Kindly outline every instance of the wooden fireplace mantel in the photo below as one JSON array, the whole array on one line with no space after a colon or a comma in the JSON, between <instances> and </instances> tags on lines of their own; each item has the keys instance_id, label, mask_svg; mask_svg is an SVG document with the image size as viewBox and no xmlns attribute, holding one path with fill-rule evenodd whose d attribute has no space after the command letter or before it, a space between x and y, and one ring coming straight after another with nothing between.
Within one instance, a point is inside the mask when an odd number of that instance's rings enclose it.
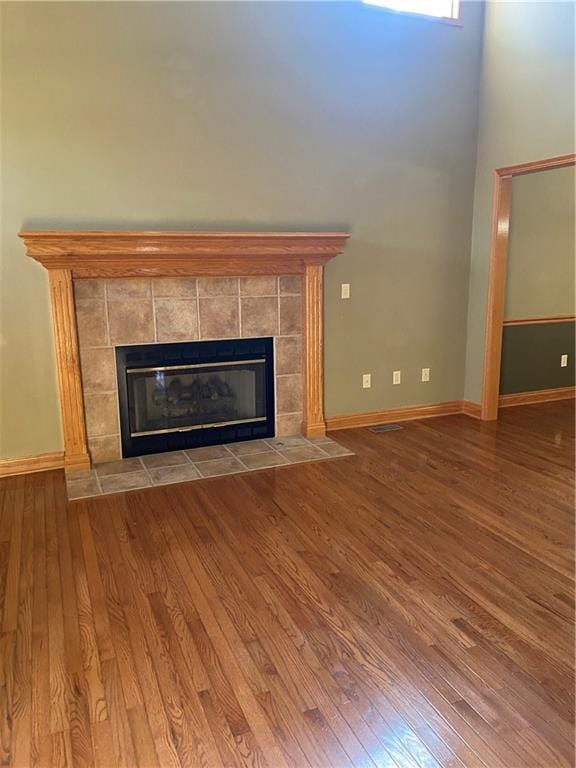
<instances>
[{"instance_id":1,"label":"wooden fireplace mantel","mask_svg":"<svg viewBox=\"0 0 576 768\"><path fill-rule=\"evenodd\" d=\"M48 269L70 269L74 278L112 277L253 275L262 274L303 274L306 265L322 265L342 251L347 234L335 232L296 232L292 233L272 232L205 232L183 231L153 232L141 231L25 231L18 234L24 241L29 255Z\"/></svg>"},{"instance_id":2,"label":"wooden fireplace mantel","mask_svg":"<svg viewBox=\"0 0 576 768\"><path fill-rule=\"evenodd\" d=\"M303 331L304 431L307 436L322 436L325 432L323 405L323 357L322 288L324 264L343 250L348 234L339 232L259 232L131 231L22 231L18 236L24 241L28 255L48 269L49 276L65 449L65 467L71 470L90 467L86 435L73 287L73 279L100 278L206 276L233 276L299 274L303 275Z\"/></svg>"}]
</instances>

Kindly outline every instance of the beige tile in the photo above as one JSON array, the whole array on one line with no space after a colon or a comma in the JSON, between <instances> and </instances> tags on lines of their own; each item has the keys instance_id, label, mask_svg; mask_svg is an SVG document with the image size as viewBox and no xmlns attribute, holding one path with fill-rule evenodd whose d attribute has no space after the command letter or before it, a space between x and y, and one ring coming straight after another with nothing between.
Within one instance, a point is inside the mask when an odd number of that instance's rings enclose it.
<instances>
[{"instance_id":1,"label":"beige tile","mask_svg":"<svg viewBox=\"0 0 576 768\"><path fill-rule=\"evenodd\" d=\"M197 283L196 278L188 278L183 277L179 278L156 278L152 280L152 288L155 297L168 297L191 298L196 298L197 292Z\"/></svg>"},{"instance_id":2,"label":"beige tile","mask_svg":"<svg viewBox=\"0 0 576 768\"><path fill-rule=\"evenodd\" d=\"M267 440L249 440L251 441L239 442L227 445L227 448L235 455L241 456L264 451L271 451L272 449Z\"/></svg>"},{"instance_id":3,"label":"beige tile","mask_svg":"<svg viewBox=\"0 0 576 768\"><path fill-rule=\"evenodd\" d=\"M113 300L108 300L108 309L110 338L111 344L150 343L154 342L154 330L152 302L150 298Z\"/></svg>"},{"instance_id":4,"label":"beige tile","mask_svg":"<svg viewBox=\"0 0 576 768\"><path fill-rule=\"evenodd\" d=\"M222 297L218 298L204 298L199 300L200 314L200 338L205 339L209 339L230 338L239 337L239 322L238 301L236 297Z\"/></svg>"},{"instance_id":5,"label":"beige tile","mask_svg":"<svg viewBox=\"0 0 576 768\"><path fill-rule=\"evenodd\" d=\"M301 462L325 458L326 456L319 447L309 445L307 446L301 446L285 449L280 452L282 456L283 456L291 462Z\"/></svg>"},{"instance_id":6,"label":"beige tile","mask_svg":"<svg viewBox=\"0 0 576 768\"><path fill-rule=\"evenodd\" d=\"M288 464L288 460L275 451L269 451L271 452L258 453L242 456L241 460L244 465L251 470Z\"/></svg>"},{"instance_id":7,"label":"beige tile","mask_svg":"<svg viewBox=\"0 0 576 768\"><path fill-rule=\"evenodd\" d=\"M117 403L116 395L112 393L107 394L87 393L84 398L87 433L89 437L118 434L119 432L119 425Z\"/></svg>"},{"instance_id":8,"label":"beige tile","mask_svg":"<svg viewBox=\"0 0 576 768\"><path fill-rule=\"evenodd\" d=\"M99 477L129 473L132 473L144 470L139 456L135 458L129 458L112 461L96 465L95 468L96 472Z\"/></svg>"},{"instance_id":9,"label":"beige tile","mask_svg":"<svg viewBox=\"0 0 576 768\"><path fill-rule=\"evenodd\" d=\"M276 409L278 414L283 414L299 412L302 408L302 377L299 373L294 375L276 376Z\"/></svg>"},{"instance_id":10,"label":"beige tile","mask_svg":"<svg viewBox=\"0 0 576 768\"><path fill-rule=\"evenodd\" d=\"M164 299L156 298L155 302L156 324L157 341L179 341L198 339L197 302L195 298L191 299L180 299L170 298Z\"/></svg>"},{"instance_id":11,"label":"beige tile","mask_svg":"<svg viewBox=\"0 0 576 768\"><path fill-rule=\"evenodd\" d=\"M189 464L188 459L183 451L171 451L163 453L146 455L139 457L147 469L152 469L172 466L184 464Z\"/></svg>"},{"instance_id":12,"label":"beige tile","mask_svg":"<svg viewBox=\"0 0 576 768\"><path fill-rule=\"evenodd\" d=\"M83 347L105 346L109 343L108 338L105 301L101 299L77 299L75 303L76 311L79 344Z\"/></svg>"},{"instance_id":13,"label":"beige tile","mask_svg":"<svg viewBox=\"0 0 576 768\"><path fill-rule=\"evenodd\" d=\"M209 446L186 450L185 452L189 459L194 462L199 462L226 458L230 458L230 453L226 447L222 445L215 446Z\"/></svg>"},{"instance_id":14,"label":"beige tile","mask_svg":"<svg viewBox=\"0 0 576 768\"><path fill-rule=\"evenodd\" d=\"M100 483L103 493L111 493L120 492L142 488L149 487L151 483L147 473L144 471L138 471L124 474L100 477Z\"/></svg>"},{"instance_id":15,"label":"beige tile","mask_svg":"<svg viewBox=\"0 0 576 768\"><path fill-rule=\"evenodd\" d=\"M302 370L302 349L301 336L293 336L289 337L280 337L276 339L276 374L285 374L300 373Z\"/></svg>"},{"instance_id":16,"label":"beige tile","mask_svg":"<svg viewBox=\"0 0 576 768\"><path fill-rule=\"evenodd\" d=\"M278 299L275 297L271 298L267 297L258 297L254 298L241 298L241 331L243 337L273 336L278 334Z\"/></svg>"},{"instance_id":17,"label":"beige tile","mask_svg":"<svg viewBox=\"0 0 576 768\"><path fill-rule=\"evenodd\" d=\"M295 295L301 294L302 278L298 275L279 276L279 290L281 295Z\"/></svg>"},{"instance_id":18,"label":"beige tile","mask_svg":"<svg viewBox=\"0 0 576 768\"><path fill-rule=\"evenodd\" d=\"M305 446L310 445L308 441L302 434L279 437L267 440L270 446L278 450L300 446Z\"/></svg>"},{"instance_id":19,"label":"beige tile","mask_svg":"<svg viewBox=\"0 0 576 768\"><path fill-rule=\"evenodd\" d=\"M99 495L100 493L100 488L95 475L90 476L92 477L82 479L72 480L67 482L67 490L68 498L72 500L75 499L84 498Z\"/></svg>"},{"instance_id":20,"label":"beige tile","mask_svg":"<svg viewBox=\"0 0 576 768\"><path fill-rule=\"evenodd\" d=\"M174 466L150 469L149 472L153 485L159 485L175 483L186 482L197 479L201 476L197 469L189 462L185 465Z\"/></svg>"},{"instance_id":21,"label":"beige tile","mask_svg":"<svg viewBox=\"0 0 576 768\"><path fill-rule=\"evenodd\" d=\"M112 391L116 389L115 359L113 349L111 348L103 348L99 349L81 349L81 369L84 392L97 392Z\"/></svg>"},{"instance_id":22,"label":"beige tile","mask_svg":"<svg viewBox=\"0 0 576 768\"><path fill-rule=\"evenodd\" d=\"M98 464L105 462L118 461L121 457L120 439L119 435L88 438L88 447L91 459L94 464Z\"/></svg>"},{"instance_id":23,"label":"beige tile","mask_svg":"<svg viewBox=\"0 0 576 768\"><path fill-rule=\"evenodd\" d=\"M114 279L106 281L106 292L108 300L135 299L149 298L151 294L150 280L143 278L129 278L125 279Z\"/></svg>"},{"instance_id":24,"label":"beige tile","mask_svg":"<svg viewBox=\"0 0 576 768\"><path fill-rule=\"evenodd\" d=\"M246 471L243 465L234 457L226 458L202 462L197 465L197 468L203 477L210 477L237 473L238 472Z\"/></svg>"},{"instance_id":25,"label":"beige tile","mask_svg":"<svg viewBox=\"0 0 576 768\"><path fill-rule=\"evenodd\" d=\"M317 443L318 448L329 455L333 457L347 455L353 455L351 451L343 446L335 442Z\"/></svg>"},{"instance_id":26,"label":"beige tile","mask_svg":"<svg viewBox=\"0 0 576 768\"><path fill-rule=\"evenodd\" d=\"M282 415L277 414L276 419L276 433L277 437L282 437L296 435L300 434L302 430L303 413L299 412L294 414Z\"/></svg>"},{"instance_id":27,"label":"beige tile","mask_svg":"<svg viewBox=\"0 0 576 768\"><path fill-rule=\"evenodd\" d=\"M100 298L105 299L105 290L104 292L105 281L98 279L82 279L74 281L74 294L76 300L83 299Z\"/></svg>"},{"instance_id":28,"label":"beige tile","mask_svg":"<svg viewBox=\"0 0 576 768\"><path fill-rule=\"evenodd\" d=\"M277 296L278 290L278 278L271 276L253 276L240 278L240 291L241 295L250 296Z\"/></svg>"},{"instance_id":29,"label":"beige tile","mask_svg":"<svg viewBox=\"0 0 576 768\"><path fill-rule=\"evenodd\" d=\"M280 298L280 335L286 335L297 334L301 333L302 325L302 310L301 297L297 296L285 296Z\"/></svg>"},{"instance_id":30,"label":"beige tile","mask_svg":"<svg viewBox=\"0 0 576 768\"><path fill-rule=\"evenodd\" d=\"M321 445L325 443L331 443L335 442L329 437L325 435L326 436L323 436L307 438L311 443Z\"/></svg>"},{"instance_id":31,"label":"beige tile","mask_svg":"<svg viewBox=\"0 0 576 768\"><path fill-rule=\"evenodd\" d=\"M238 278L228 277L223 278L198 278L198 293L200 297L227 296L237 296L239 291L239 285Z\"/></svg>"}]
</instances>

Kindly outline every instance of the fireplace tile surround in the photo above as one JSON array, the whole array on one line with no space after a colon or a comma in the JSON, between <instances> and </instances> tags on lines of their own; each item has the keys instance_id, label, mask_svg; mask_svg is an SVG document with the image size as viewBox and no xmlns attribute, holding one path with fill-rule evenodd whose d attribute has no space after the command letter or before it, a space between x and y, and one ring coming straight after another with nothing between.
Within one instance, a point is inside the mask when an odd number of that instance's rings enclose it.
<instances>
[{"instance_id":1,"label":"fireplace tile surround","mask_svg":"<svg viewBox=\"0 0 576 768\"><path fill-rule=\"evenodd\" d=\"M283 436L299 434L303 422L302 401L301 277L288 275L264 277L162 278L93 279L74 281L74 290L88 446L92 462L99 463L121 459L121 449L118 410L118 392L113 347L120 345L273 336L275 343L276 435Z\"/></svg>"}]
</instances>

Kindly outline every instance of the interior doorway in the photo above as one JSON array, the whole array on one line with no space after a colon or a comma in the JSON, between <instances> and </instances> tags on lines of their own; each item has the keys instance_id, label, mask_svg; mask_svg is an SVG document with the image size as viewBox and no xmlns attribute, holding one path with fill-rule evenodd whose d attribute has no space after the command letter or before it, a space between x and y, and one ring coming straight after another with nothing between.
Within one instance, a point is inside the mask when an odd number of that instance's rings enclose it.
<instances>
[{"instance_id":1,"label":"interior doorway","mask_svg":"<svg viewBox=\"0 0 576 768\"><path fill-rule=\"evenodd\" d=\"M510 222L512 195L512 182L514 177L576 165L576 154L571 154L523 164L496 169L494 173L492 229L485 342L484 369L481 416L482 420L497 420L498 413L506 291L506 284L510 235Z\"/></svg>"}]
</instances>

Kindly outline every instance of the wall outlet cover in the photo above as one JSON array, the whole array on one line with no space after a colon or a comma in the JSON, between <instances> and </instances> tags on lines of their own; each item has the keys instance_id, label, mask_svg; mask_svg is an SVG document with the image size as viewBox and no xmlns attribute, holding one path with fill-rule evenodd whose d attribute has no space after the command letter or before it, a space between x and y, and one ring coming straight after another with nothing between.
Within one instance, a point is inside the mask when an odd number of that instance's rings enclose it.
<instances>
[{"instance_id":1,"label":"wall outlet cover","mask_svg":"<svg viewBox=\"0 0 576 768\"><path fill-rule=\"evenodd\" d=\"M346 283L342 283L341 286L341 298L344 299L349 299L350 297L350 284Z\"/></svg>"},{"instance_id":2,"label":"wall outlet cover","mask_svg":"<svg viewBox=\"0 0 576 768\"><path fill-rule=\"evenodd\" d=\"M399 385L401 382L401 372L402 371L398 370L393 372L393 385Z\"/></svg>"},{"instance_id":3,"label":"wall outlet cover","mask_svg":"<svg viewBox=\"0 0 576 768\"><path fill-rule=\"evenodd\" d=\"M366 388L371 388L371 374L369 373L365 373L367 374L363 374L362 380L362 384L363 388L368 389Z\"/></svg>"}]
</instances>

